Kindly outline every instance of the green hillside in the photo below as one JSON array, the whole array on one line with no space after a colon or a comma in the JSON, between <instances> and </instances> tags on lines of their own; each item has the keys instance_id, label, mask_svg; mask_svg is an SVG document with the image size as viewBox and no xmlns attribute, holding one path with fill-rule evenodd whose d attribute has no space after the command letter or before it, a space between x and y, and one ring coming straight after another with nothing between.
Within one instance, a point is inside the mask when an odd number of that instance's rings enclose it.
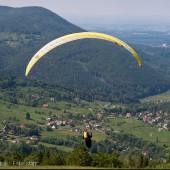
<instances>
[{"instance_id":1,"label":"green hillside","mask_svg":"<svg viewBox=\"0 0 170 170\"><path fill-rule=\"evenodd\" d=\"M139 68L135 59L123 48L109 42L101 40L80 40L66 44L51 51L39 61L31 71L29 76L25 77L25 69L29 60L43 45L56 38L71 33L85 31L62 18L56 14L46 9L39 7L33 7L15 8L0 6L0 123L0 151L0 167L9 169L13 168L18 169L20 163L24 164L23 168L33 168L25 165L32 162L38 164L35 168L81 169L102 167L123 168L147 168L166 167L170 165L161 163L170 160L169 154L170 142L170 129L169 116L170 110L169 99L169 95L170 82L168 74L164 74L168 69L168 65L169 61L168 56L169 51L163 52L153 48L132 44L140 55L143 62L143 67ZM85 147L82 135L85 130L93 133L92 146L89 150ZM155 58L148 58L151 53L155 53Z\"/></svg>"},{"instance_id":2,"label":"green hillside","mask_svg":"<svg viewBox=\"0 0 170 170\"><path fill-rule=\"evenodd\" d=\"M170 146L170 142L169 144L170 138L170 133L168 130L164 129L159 130L159 128L155 126L145 123L133 118L124 119L120 118L114 118L116 119L111 119L110 122L111 123L113 128L118 131L123 131L123 132L128 134L132 134L147 141L154 142L156 142L160 144L161 145L168 144L166 145Z\"/></svg>"},{"instance_id":3,"label":"green hillside","mask_svg":"<svg viewBox=\"0 0 170 170\"><path fill-rule=\"evenodd\" d=\"M28 143L33 147L37 147L40 145L50 148L56 148L67 153L71 151L80 144L84 143L82 136L83 131L87 128L91 132L93 133L93 144L90 152L95 153L106 152L111 153L113 148L123 154L126 149L132 151L141 152L147 149L152 151L151 156L154 159L165 158L167 155L167 149L170 145L169 141L170 135L168 129L160 129L154 124L151 125L140 120L134 119L136 117L126 118L126 113L130 107L129 105L122 105L114 103L105 102L94 100L89 101L85 100L86 93L83 94L84 98L79 98L80 94L75 91L39 81L10 77L3 78L1 75L0 88L0 139L4 142L12 143L13 140L17 140ZM50 124L47 123L54 122L55 120L54 127ZM37 136L37 139L31 139L32 136ZM116 116L112 116L112 112L116 112ZM102 113L102 117L98 116ZM120 115L124 113L123 117Z\"/></svg>"},{"instance_id":4,"label":"green hillside","mask_svg":"<svg viewBox=\"0 0 170 170\"><path fill-rule=\"evenodd\" d=\"M33 69L32 69L28 79L40 79L50 82L54 82L61 86L78 90L85 91L101 100L107 100L127 103L132 101L136 101L140 98L151 95L163 92L169 89L170 82L168 78L155 68L151 68L145 60L144 54L140 52L140 48L135 49L140 53L143 64L142 68L138 68L136 61L126 50L111 43L100 40L77 40L79 41L71 42L55 49L49 53L37 63ZM28 62L35 53L44 45L50 41L60 36L75 32L80 32L84 30L70 23L59 16L46 9L38 7L12 8L0 6L0 22L2 23L0 29L0 64L1 72L5 74L19 76L24 76L26 67Z\"/></svg>"},{"instance_id":5,"label":"green hillside","mask_svg":"<svg viewBox=\"0 0 170 170\"><path fill-rule=\"evenodd\" d=\"M170 91L167 91L167 92L160 94L152 96L147 97L141 100L141 102L144 102L142 103L147 102L161 102L159 101L169 102L170 100Z\"/></svg>"}]
</instances>

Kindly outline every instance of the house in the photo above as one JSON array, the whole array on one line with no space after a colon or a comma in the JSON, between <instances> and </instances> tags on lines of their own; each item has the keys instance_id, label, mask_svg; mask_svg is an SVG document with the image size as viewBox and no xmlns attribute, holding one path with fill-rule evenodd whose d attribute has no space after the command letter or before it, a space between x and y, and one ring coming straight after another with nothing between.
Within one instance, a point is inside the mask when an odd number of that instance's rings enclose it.
<instances>
[{"instance_id":1,"label":"house","mask_svg":"<svg viewBox=\"0 0 170 170\"><path fill-rule=\"evenodd\" d=\"M9 130L8 133L12 135L13 134L15 133L14 130Z\"/></svg>"},{"instance_id":2,"label":"house","mask_svg":"<svg viewBox=\"0 0 170 170\"><path fill-rule=\"evenodd\" d=\"M96 128L100 127L100 125L98 124L94 124L95 129Z\"/></svg>"},{"instance_id":3,"label":"house","mask_svg":"<svg viewBox=\"0 0 170 170\"><path fill-rule=\"evenodd\" d=\"M150 154L150 151L149 150L145 150L142 152L145 156Z\"/></svg>"},{"instance_id":4,"label":"house","mask_svg":"<svg viewBox=\"0 0 170 170\"><path fill-rule=\"evenodd\" d=\"M60 118L64 118L64 115L62 114L61 113Z\"/></svg>"},{"instance_id":5,"label":"house","mask_svg":"<svg viewBox=\"0 0 170 170\"><path fill-rule=\"evenodd\" d=\"M72 121L73 120L65 120L65 125L69 125Z\"/></svg>"},{"instance_id":6,"label":"house","mask_svg":"<svg viewBox=\"0 0 170 170\"><path fill-rule=\"evenodd\" d=\"M50 101L55 101L55 98L54 97L50 97Z\"/></svg>"},{"instance_id":7,"label":"house","mask_svg":"<svg viewBox=\"0 0 170 170\"><path fill-rule=\"evenodd\" d=\"M90 128L90 125L89 124L85 124L85 128Z\"/></svg>"},{"instance_id":8,"label":"house","mask_svg":"<svg viewBox=\"0 0 170 170\"><path fill-rule=\"evenodd\" d=\"M11 142L15 143L19 143L19 139L18 138L16 139L11 140Z\"/></svg>"},{"instance_id":9,"label":"house","mask_svg":"<svg viewBox=\"0 0 170 170\"><path fill-rule=\"evenodd\" d=\"M38 136L34 135L30 137L30 140L38 140Z\"/></svg>"},{"instance_id":10,"label":"house","mask_svg":"<svg viewBox=\"0 0 170 170\"><path fill-rule=\"evenodd\" d=\"M126 113L126 116L124 116L128 118L131 117L131 113Z\"/></svg>"},{"instance_id":11,"label":"house","mask_svg":"<svg viewBox=\"0 0 170 170\"><path fill-rule=\"evenodd\" d=\"M119 142L117 140L113 140L112 142L113 144L117 144Z\"/></svg>"},{"instance_id":12,"label":"house","mask_svg":"<svg viewBox=\"0 0 170 170\"><path fill-rule=\"evenodd\" d=\"M149 122L150 121L150 117L149 119L146 115L144 118L143 116L143 121L145 122Z\"/></svg>"},{"instance_id":13,"label":"house","mask_svg":"<svg viewBox=\"0 0 170 170\"><path fill-rule=\"evenodd\" d=\"M167 125L169 124L163 124L163 128L168 129Z\"/></svg>"},{"instance_id":14,"label":"house","mask_svg":"<svg viewBox=\"0 0 170 170\"><path fill-rule=\"evenodd\" d=\"M63 124L63 122L61 121L57 121L56 124L58 126L62 126Z\"/></svg>"},{"instance_id":15,"label":"house","mask_svg":"<svg viewBox=\"0 0 170 170\"><path fill-rule=\"evenodd\" d=\"M62 121L63 126L64 126L68 123L65 121L66 120Z\"/></svg>"},{"instance_id":16,"label":"house","mask_svg":"<svg viewBox=\"0 0 170 170\"><path fill-rule=\"evenodd\" d=\"M81 133L83 131L79 128L76 128L74 131L78 133Z\"/></svg>"},{"instance_id":17,"label":"house","mask_svg":"<svg viewBox=\"0 0 170 170\"><path fill-rule=\"evenodd\" d=\"M46 104L41 105L44 107L48 107L50 105Z\"/></svg>"},{"instance_id":18,"label":"house","mask_svg":"<svg viewBox=\"0 0 170 170\"><path fill-rule=\"evenodd\" d=\"M50 122L49 122L46 124L51 126L56 124L56 122L54 121Z\"/></svg>"},{"instance_id":19,"label":"house","mask_svg":"<svg viewBox=\"0 0 170 170\"><path fill-rule=\"evenodd\" d=\"M102 118L104 116L100 113L96 114L98 115L98 118Z\"/></svg>"},{"instance_id":20,"label":"house","mask_svg":"<svg viewBox=\"0 0 170 170\"><path fill-rule=\"evenodd\" d=\"M46 120L51 120L51 118L46 118Z\"/></svg>"},{"instance_id":21,"label":"house","mask_svg":"<svg viewBox=\"0 0 170 170\"><path fill-rule=\"evenodd\" d=\"M25 127L24 124L21 124L19 127L22 129L26 128Z\"/></svg>"},{"instance_id":22,"label":"house","mask_svg":"<svg viewBox=\"0 0 170 170\"><path fill-rule=\"evenodd\" d=\"M104 109L100 111L102 114L106 113L106 111Z\"/></svg>"},{"instance_id":23,"label":"house","mask_svg":"<svg viewBox=\"0 0 170 170\"><path fill-rule=\"evenodd\" d=\"M50 128L55 129L57 127L54 125Z\"/></svg>"}]
</instances>

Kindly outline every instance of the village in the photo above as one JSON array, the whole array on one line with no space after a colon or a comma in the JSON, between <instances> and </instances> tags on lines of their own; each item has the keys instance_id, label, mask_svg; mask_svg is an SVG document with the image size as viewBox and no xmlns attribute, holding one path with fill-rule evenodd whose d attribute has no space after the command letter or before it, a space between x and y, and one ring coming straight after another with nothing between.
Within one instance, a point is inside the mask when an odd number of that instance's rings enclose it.
<instances>
[{"instance_id":1,"label":"village","mask_svg":"<svg viewBox=\"0 0 170 170\"><path fill-rule=\"evenodd\" d=\"M149 111L149 110L141 112L135 114L135 116L128 112L124 114L120 114L115 112L109 112L111 113L106 112L105 108L112 108L116 107L112 104L109 104L102 106L105 107L96 113L90 115L80 114L77 120L77 114L69 116L71 115L68 113L64 113L56 116L52 115L47 117L48 116L45 117L43 123L42 122L38 122L35 127L43 128L47 131L54 131L65 126L68 126L71 132L82 134L84 130L89 130L87 131L95 130L100 132L101 133L105 134L109 131L112 131L116 133L120 132L113 128L115 127L109 128L112 126L106 126L105 123L107 120L116 118L118 117L124 119L133 118L152 125L158 127L158 132L159 132L163 129L168 129L169 131L170 114L161 110L155 113ZM35 133L25 133L25 137L23 134L24 129L28 129L24 124L20 124L18 128L14 123L2 121L4 125L4 126L0 131L0 139L3 140L7 140L8 142L17 143L24 139L28 143L36 143L39 141L40 137L40 133L36 131ZM42 107L49 107L49 105L47 104L43 104ZM20 138L19 131L23 132Z\"/></svg>"}]
</instances>

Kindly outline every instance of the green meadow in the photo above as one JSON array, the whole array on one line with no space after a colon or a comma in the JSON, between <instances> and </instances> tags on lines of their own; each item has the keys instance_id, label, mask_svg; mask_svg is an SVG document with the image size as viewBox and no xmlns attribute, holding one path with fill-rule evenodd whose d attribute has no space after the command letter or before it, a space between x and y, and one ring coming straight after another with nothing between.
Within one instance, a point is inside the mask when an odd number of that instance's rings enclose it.
<instances>
[{"instance_id":1,"label":"green meadow","mask_svg":"<svg viewBox=\"0 0 170 170\"><path fill-rule=\"evenodd\" d=\"M170 100L170 91L167 91L167 92L152 96L148 97L145 98L140 100L142 103L153 102L160 101L162 101L160 100L169 102Z\"/></svg>"},{"instance_id":2,"label":"green meadow","mask_svg":"<svg viewBox=\"0 0 170 170\"><path fill-rule=\"evenodd\" d=\"M96 101L92 102L80 101L89 107L74 106L72 103L64 101L58 101L48 104L51 106L57 106L58 109L47 108L43 107L33 107L21 105L11 104L11 103L0 100L0 128L2 129L4 126L2 122L7 119L15 117L15 121L17 125L24 124L36 124L43 121L47 123L46 118L49 117L49 113L52 113L52 115L68 114L63 112L65 110L72 113L73 115L79 113L81 114L94 113L103 108L103 106L107 102ZM141 121L134 118L126 118L119 117L115 118L108 118L109 121L103 122L101 123L106 127L110 126L118 133L123 133L132 134L139 138L141 138L147 141L155 142L161 145L168 144L166 145L170 146L170 132L165 129L160 129L154 125L149 124ZM42 137L50 138L54 138L56 137L66 139L67 136L79 136L82 134L71 131L73 128L69 126L60 126L59 128L52 131L46 131L46 124L40 127L44 130L40 133ZM99 130L90 130L93 134L93 140L98 141L102 139L105 139L107 135ZM74 148L62 146L55 145L47 145L49 146L54 147L56 146L57 148L68 152ZM83 130L85 129L83 123L78 123L80 124L75 124L75 127L81 128ZM26 119L26 113L29 112L31 116L30 120ZM168 96L170 92L161 96ZM44 143L41 144L46 145L48 144ZM142 100L146 102L146 99Z\"/></svg>"},{"instance_id":3,"label":"green meadow","mask_svg":"<svg viewBox=\"0 0 170 170\"><path fill-rule=\"evenodd\" d=\"M133 118L111 118L109 123L112 128L113 126L113 129L119 132L123 132L128 134L132 134L139 138L141 138L147 141L154 142L155 142L161 145L166 144L169 146L170 146L170 132L166 129L161 129L155 126L141 121Z\"/></svg>"}]
</instances>

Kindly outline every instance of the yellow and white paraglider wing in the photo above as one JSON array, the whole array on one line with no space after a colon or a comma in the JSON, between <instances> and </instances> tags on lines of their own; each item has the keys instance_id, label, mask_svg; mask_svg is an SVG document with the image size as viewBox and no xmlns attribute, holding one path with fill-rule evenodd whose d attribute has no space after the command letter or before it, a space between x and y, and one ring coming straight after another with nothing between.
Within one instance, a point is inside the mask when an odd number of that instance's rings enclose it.
<instances>
[{"instance_id":1,"label":"yellow and white paraglider wing","mask_svg":"<svg viewBox=\"0 0 170 170\"><path fill-rule=\"evenodd\" d=\"M139 56L134 49L124 42L112 36L106 34L93 32L81 32L79 33L75 33L66 35L56 39L50 42L40 49L32 58L28 64L25 75L27 76L29 73L34 64L42 57L51 50L58 46L59 46L68 42L69 42L80 39L89 38L93 38L105 40L118 44L118 45L123 47L127 50L135 57L137 61L139 66L143 65L142 64L141 60Z\"/></svg>"}]
</instances>

